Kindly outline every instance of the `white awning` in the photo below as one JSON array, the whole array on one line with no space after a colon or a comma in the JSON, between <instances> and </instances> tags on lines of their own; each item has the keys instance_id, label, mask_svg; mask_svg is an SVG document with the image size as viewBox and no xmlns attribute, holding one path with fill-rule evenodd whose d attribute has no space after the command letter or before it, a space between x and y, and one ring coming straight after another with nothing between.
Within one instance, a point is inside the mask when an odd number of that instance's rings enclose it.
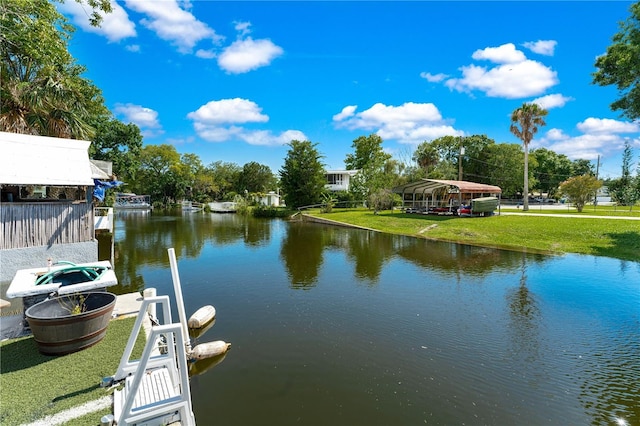
<instances>
[{"instance_id":1,"label":"white awning","mask_svg":"<svg viewBox=\"0 0 640 426\"><path fill-rule=\"evenodd\" d=\"M38 136L12 133L0 132L0 184L21 185L93 186L92 171L88 155L89 141Z\"/></svg>"}]
</instances>

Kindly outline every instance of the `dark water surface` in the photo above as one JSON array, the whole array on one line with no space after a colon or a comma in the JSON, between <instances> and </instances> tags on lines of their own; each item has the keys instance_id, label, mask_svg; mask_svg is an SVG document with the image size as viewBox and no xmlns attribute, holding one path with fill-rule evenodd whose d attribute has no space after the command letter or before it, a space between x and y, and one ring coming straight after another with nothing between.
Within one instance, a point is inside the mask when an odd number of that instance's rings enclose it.
<instances>
[{"instance_id":1,"label":"dark water surface","mask_svg":"<svg viewBox=\"0 0 640 426\"><path fill-rule=\"evenodd\" d=\"M117 216L115 238L115 267L121 284L115 292L125 293L155 286L159 294L173 294L166 248L176 248L187 316L208 303L218 310L215 325L199 338L199 342L223 339L233 345L223 362L192 378L193 409L199 424L238 425L393 425L443 424L538 425L640 424L640 263L577 255L554 257L479 248L321 225L247 219L237 215L194 214L178 216L130 214Z\"/></svg>"}]
</instances>

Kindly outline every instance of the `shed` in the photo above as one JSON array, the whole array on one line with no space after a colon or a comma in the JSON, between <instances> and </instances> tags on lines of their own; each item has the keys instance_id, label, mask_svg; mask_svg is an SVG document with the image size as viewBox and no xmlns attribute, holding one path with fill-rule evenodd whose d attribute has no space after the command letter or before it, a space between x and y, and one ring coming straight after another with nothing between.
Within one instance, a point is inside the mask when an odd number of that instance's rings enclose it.
<instances>
[{"instance_id":1,"label":"shed","mask_svg":"<svg viewBox=\"0 0 640 426\"><path fill-rule=\"evenodd\" d=\"M0 280L10 279L17 270L46 264L47 258L82 263L97 261L97 242L94 235L94 218L91 189L94 185L92 168L88 153L89 141L0 132Z\"/></svg>"},{"instance_id":2,"label":"shed","mask_svg":"<svg viewBox=\"0 0 640 426\"><path fill-rule=\"evenodd\" d=\"M502 191L500 187L496 186L467 181L451 180L425 179L412 182L393 188L393 192L401 195L403 202L403 207L417 208L427 210L430 208L440 208L460 206L476 198L491 196L499 197Z\"/></svg>"}]
</instances>

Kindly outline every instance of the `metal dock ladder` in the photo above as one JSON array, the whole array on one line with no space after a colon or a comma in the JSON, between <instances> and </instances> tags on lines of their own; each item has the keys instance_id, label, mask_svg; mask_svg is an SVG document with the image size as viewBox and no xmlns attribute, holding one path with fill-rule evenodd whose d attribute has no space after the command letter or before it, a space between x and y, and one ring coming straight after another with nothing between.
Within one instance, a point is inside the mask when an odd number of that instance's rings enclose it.
<instances>
[{"instance_id":1,"label":"metal dock ladder","mask_svg":"<svg viewBox=\"0 0 640 426\"><path fill-rule=\"evenodd\" d=\"M124 386L114 391L113 414L113 423L118 426L133 425L165 425L179 421L181 426L195 426L195 419L192 408L188 374L187 353L190 349L190 344L186 321L184 317L184 308L174 251L170 247L169 254L180 321L174 323L171 318L169 296L155 296L144 299L118 368L114 376L103 380L109 385L124 381ZM131 361L131 354L149 307L161 306L162 312L163 324L157 323L151 327L142 356L139 360Z\"/></svg>"}]
</instances>

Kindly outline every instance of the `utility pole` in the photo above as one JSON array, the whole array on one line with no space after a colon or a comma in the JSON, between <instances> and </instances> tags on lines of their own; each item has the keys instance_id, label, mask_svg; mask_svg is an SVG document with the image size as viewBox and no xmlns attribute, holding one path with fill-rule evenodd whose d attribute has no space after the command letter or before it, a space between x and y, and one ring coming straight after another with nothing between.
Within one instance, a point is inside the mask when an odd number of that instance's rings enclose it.
<instances>
[{"instance_id":1,"label":"utility pole","mask_svg":"<svg viewBox=\"0 0 640 426\"><path fill-rule=\"evenodd\" d=\"M600 155L598 155L597 161L596 172L596 176L595 174L596 180L598 180L599 170L600 159ZM597 207L597 191L596 189L594 196L594 209L596 205Z\"/></svg>"},{"instance_id":2,"label":"utility pole","mask_svg":"<svg viewBox=\"0 0 640 426\"><path fill-rule=\"evenodd\" d=\"M463 172L462 171L462 157L465 153L464 145L463 147L461 144L459 152L459 158L458 162L459 166L458 180L461 181L462 181Z\"/></svg>"}]
</instances>

